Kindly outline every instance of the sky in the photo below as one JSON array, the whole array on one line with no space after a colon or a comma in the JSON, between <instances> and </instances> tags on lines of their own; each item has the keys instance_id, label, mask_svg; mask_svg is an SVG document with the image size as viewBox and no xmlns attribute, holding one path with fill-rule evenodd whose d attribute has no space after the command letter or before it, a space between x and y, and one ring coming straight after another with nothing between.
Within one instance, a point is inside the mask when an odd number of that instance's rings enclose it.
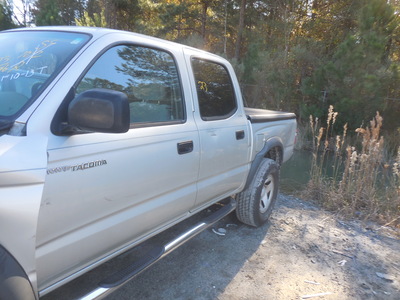
<instances>
[{"instance_id":1,"label":"sky","mask_svg":"<svg viewBox=\"0 0 400 300\"><path fill-rule=\"evenodd\" d=\"M29 11L30 5L33 1L34 0L7 0L7 2L13 6L13 9L14 15L18 24L30 23L29 22L29 16L26 17L28 18L25 22L24 17L24 12ZM24 8L25 6L25 10Z\"/></svg>"}]
</instances>

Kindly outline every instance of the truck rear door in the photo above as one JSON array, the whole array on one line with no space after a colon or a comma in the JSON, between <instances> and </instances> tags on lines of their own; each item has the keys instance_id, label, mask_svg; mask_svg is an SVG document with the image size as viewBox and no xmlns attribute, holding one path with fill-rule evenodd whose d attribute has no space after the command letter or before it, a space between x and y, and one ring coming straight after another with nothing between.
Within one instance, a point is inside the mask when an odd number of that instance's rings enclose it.
<instances>
[{"instance_id":1,"label":"truck rear door","mask_svg":"<svg viewBox=\"0 0 400 300\"><path fill-rule=\"evenodd\" d=\"M200 164L198 184L198 193L195 206L200 207L217 198L221 199L233 194L243 186L249 168L250 142L250 130L248 122L243 112L240 91L236 78L232 78L233 71L230 65L216 57L205 57L201 52L197 52L190 49L185 49L185 56L192 82L191 87L196 110L193 115L199 131L200 141Z\"/></svg>"}]
</instances>

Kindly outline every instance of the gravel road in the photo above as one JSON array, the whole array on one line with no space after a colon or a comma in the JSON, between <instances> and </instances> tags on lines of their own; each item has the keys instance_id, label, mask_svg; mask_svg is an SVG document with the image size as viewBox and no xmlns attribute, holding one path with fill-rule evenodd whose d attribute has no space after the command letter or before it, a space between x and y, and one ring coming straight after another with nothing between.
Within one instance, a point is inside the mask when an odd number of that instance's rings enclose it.
<instances>
[{"instance_id":1,"label":"gravel road","mask_svg":"<svg viewBox=\"0 0 400 300\"><path fill-rule=\"evenodd\" d=\"M280 194L275 211L267 224L260 228L252 228L240 223L232 213L213 227L203 232L109 296L107 300L134 299L147 299L218 300L299 299L400 299L400 245L399 232L374 224L367 224L356 221L342 221L332 214L321 210L315 206L291 196L287 196ZM130 259L135 259L146 246L122 256L79 278L62 288L47 295L42 299L76 299L91 289L102 277L119 265L124 265ZM155 243L173 236L184 224L180 224L150 242ZM225 235L216 234L225 231Z\"/></svg>"}]
</instances>

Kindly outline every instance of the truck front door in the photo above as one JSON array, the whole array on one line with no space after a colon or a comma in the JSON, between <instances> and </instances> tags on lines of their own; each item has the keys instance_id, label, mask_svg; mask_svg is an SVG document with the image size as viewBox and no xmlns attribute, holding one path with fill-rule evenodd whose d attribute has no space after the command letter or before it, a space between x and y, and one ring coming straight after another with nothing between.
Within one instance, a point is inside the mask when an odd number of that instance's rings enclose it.
<instances>
[{"instance_id":1,"label":"truck front door","mask_svg":"<svg viewBox=\"0 0 400 300\"><path fill-rule=\"evenodd\" d=\"M199 159L198 134L194 121L186 119L186 111L193 109L184 102L183 84L178 73L177 63L170 52L142 46L125 44L113 47L105 51L89 69L75 87L77 94L92 88L111 89L127 93L130 104L131 128L126 134L87 133L68 136L51 136L49 140L47 176L40 214L37 236L37 255L38 281L46 288L67 274L72 273L121 248L137 242L165 226L183 218L193 206L195 201Z\"/></svg>"}]
</instances>

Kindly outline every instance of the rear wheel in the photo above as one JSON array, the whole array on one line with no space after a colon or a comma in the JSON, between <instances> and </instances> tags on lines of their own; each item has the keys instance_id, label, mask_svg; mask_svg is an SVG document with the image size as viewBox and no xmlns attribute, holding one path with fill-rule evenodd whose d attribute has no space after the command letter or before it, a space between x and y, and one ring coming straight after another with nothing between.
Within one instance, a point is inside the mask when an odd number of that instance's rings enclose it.
<instances>
[{"instance_id":1,"label":"rear wheel","mask_svg":"<svg viewBox=\"0 0 400 300\"><path fill-rule=\"evenodd\" d=\"M276 201L279 183L279 166L273 159L264 159L258 168L249 186L236 197L237 203L236 213L239 220L244 223L252 226L257 227L267 222Z\"/></svg>"}]
</instances>

